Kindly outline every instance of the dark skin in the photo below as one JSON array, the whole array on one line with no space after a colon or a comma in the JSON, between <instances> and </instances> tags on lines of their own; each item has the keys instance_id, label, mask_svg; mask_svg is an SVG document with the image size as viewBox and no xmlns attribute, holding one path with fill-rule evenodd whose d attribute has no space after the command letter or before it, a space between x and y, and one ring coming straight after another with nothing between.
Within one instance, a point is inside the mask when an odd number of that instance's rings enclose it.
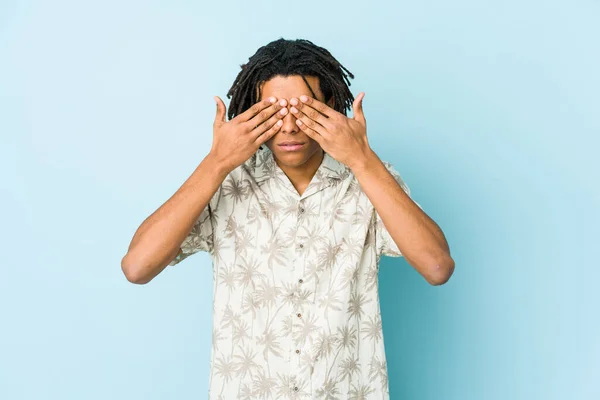
<instances>
[{"instance_id":1,"label":"dark skin","mask_svg":"<svg viewBox=\"0 0 600 400\"><path fill-rule=\"evenodd\" d=\"M454 272L454 261L450 254L450 250L444 234L434 221L416 205L395 180L369 145L366 130L366 120L362 108L363 92L356 97L353 106L354 116L350 118L340 113L318 99L303 94L290 99L290 111L296 118L296 123L305 135L317 142L320 147L335 159L349 167L358 181L363 191L367 196L380 216L386 228L408 262L432 285L440 285L445 283Z\"/></svg>"},{"instance_id":2,"label":"dark skin","mask_svg":"<svg viewBox=\"0 0 600 400\"><path fill-rule=\"evenodd\" d=\"M237 165L262 143L269 147L279 168L286 174L299 194L303 193L321 164L325 152L338 161L349 167L381 218L392 238L408 262L432 285L441 285L449 279L454 269L454 263L444 234L434 221L417 206L389 172L368 143L365 117L362 106L364 92L359 93L353 104L353 117L347 117L332 108L333 104L325 104L323 95L320 91L318 78L306 76L310 89L300 76L277 76L262 84L261 103L227 124L224 120L224 105L219 106L219 121L216 127L221 131L215 137L226 145L227 151L220 152L223 160L230 159L234 153L241 153L233 164ZM278 145L287 141L296 141L304 144L300 150L292 152L285 151ZM246 132L246 138L238 132L236 126L241 126ZM251 143L243 153L238 150L245 143ZM315 92L316 98L312 96L310 88ZM279 125L274 125L278 119Z\"/></svg>"},{"instance_id":3,"label":"dark skin","mask_svg":"<svg viewBox=\"0 0 600 400\"><path fill-rule=\"evenodd\" d=\"M312 88L307 86L302 77L296 75L287 77L277 76L261 84L261 100L274 97L280 100L284 99L286 106L280 111L284 112L283 123L278 132L264 144L272 151L276 163L287 176L300 195L304 192L320 165L324 155L323 150L317 141L305 134L297 123L297 117L288 110L293 106L289 100L304 95L312 98L311 88L319 101L324 102L324 97L319 87L319 78L310 76L305 77ZM288 152L281 149L278 145L285 141L297 141L305 143L300 151Z\"/></svg>"}]
</instances>

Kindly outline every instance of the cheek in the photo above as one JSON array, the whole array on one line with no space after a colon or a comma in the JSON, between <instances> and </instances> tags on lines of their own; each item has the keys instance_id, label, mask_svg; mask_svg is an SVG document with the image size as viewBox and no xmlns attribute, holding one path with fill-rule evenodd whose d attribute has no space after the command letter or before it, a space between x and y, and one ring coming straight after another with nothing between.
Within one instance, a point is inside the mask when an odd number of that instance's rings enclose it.
<instances>
[{"instance_id":1,"label":"cheek","mask_svg":"<svg viewBox=\"0 0 600 400\"><path fill-rule=\"evenodd\" d=\"M266 145L272 152L273 148L273 143L275 139L279 133L276 133L275 135L266 141L263 145L264 146Z\"/></svg>"},{"instance_id":2,"label":"cheek","mask_svg":"<svg viewBox=\"0 0 600 400\"><path fill-rule=\"evenodd\" d=\"M318 142L313 139L309 138L309 148L313 150L317 150L320 149L320 144L319 146Z\"/></svg>"}]
</instances>

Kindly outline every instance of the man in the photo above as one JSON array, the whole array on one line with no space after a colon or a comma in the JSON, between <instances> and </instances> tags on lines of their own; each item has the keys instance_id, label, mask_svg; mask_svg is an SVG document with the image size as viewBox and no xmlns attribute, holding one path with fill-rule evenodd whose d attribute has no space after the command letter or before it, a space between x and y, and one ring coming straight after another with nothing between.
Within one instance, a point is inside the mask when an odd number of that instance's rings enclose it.
<instances>
[{"instance_id":1,"label":"man","mask_svg":"<svg viewBox=\"0 0 600 400\"><path fill-rule=\"evenodd\" d=\"M180 189L139 227L121 264L128 281L146 284L168 265L175 265L198 251L209 252L213 260L214 296L213 331L209 393L211 399L315 398L332 399L388 399L389 394L378 293L378 265L381 256L404 257L432 286L446 283L455 267L442 231L410 197L409 189L391 164L381 161L368 144L361 92L355 100L348 87L352 74L327 51L309 41L280 39L260 48L242 68L227 96L232 98L226 122L226 106L218 96L212 149ZM353 107L353 118L346 117L346 109Z\"/></svg>"}]
</instances>

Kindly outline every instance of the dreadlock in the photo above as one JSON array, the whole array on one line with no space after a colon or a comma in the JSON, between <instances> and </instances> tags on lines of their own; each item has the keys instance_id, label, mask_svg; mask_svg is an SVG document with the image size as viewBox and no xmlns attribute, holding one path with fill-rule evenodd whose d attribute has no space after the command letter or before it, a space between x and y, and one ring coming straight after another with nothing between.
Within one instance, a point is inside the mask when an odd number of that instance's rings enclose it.
<instances>
[{"instance_id":1,"label":"dreadlock","mask_svg":"<svg viewBox=\"0 0 600 400\"><path fill-rule=\"evenodd\" d=\"M241 65L241 69L227 95L231 100L228 112L229 119L235 118L260 100L260 84L276 76L286 76L298 75L302 77L316 99L315 95L304 76L314 76L319 78L320 89L324 96L326 104L332 97L334 101L333 108L337 111L347 116L346 111L352 107L354 98L349 88L350 84L349 78L354 79L354 75L336 60L329 51L305 39L287 40L281 38L259 48L255 54L249 58L248 63Z\"/></svg>"}]
</instances>

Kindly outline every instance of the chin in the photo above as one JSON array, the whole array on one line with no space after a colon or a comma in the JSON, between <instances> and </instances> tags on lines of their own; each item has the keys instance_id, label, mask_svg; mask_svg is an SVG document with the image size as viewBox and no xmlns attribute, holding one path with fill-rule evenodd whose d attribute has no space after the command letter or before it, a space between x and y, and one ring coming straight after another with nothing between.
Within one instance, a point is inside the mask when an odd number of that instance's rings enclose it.
<instances>
[{"instance_id":1,"label":"chin","mask_svg":"<svg viewBox=\"0 0 600 400\"><path fill-rule=\"evenodd\" d=\"M283 151L275 151L273 153L275 158L282 163L291 166L297 166L301 165L305 163L310 159L312 154L307 152L296 152L292 153Z\"/></svg>"}]
</instances>

